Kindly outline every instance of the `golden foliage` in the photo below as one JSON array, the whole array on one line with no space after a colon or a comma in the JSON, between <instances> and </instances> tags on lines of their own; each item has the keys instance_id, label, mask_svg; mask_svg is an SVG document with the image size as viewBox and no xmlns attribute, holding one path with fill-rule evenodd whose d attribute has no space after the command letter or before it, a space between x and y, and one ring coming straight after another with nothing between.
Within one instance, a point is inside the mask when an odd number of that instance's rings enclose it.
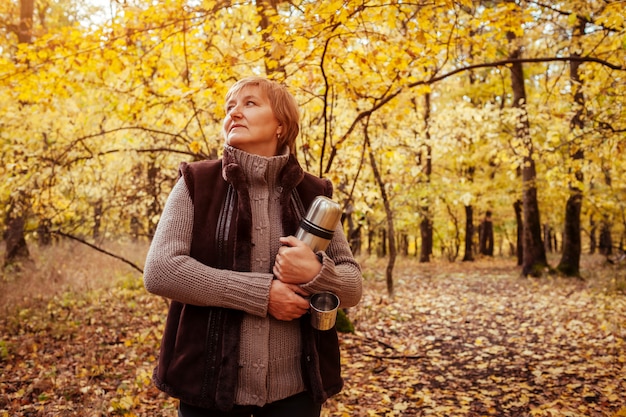
<instances>
[{"instance_id":1,"label":"golden foliage","mask_svg":"<svg viewBox=\"0 0 626 417\"><path fill-rule=\"evenodd\" d=\"M525 57L546 60L527 65L528 109L535 146L542 203L549 213L547 222L557 225L562 221L561 208L572 179L568 146L577 140L586 151L584 169L589 200L585 200L585 213L619 218L624 162L612 149L622 140L624 127L623 72L590 61L581 66L582 89L586 98L585 128L573 133L569 125L576 108L567 62L559 59L575 53L625 68L624 3L571 0L552 8L528 2L517 8L513 2L480 3L475 1L394 2L301 1L257 7L253 4L220 1L112 2L110 18L88 18L105 15L68 0L70 19L65 21L51 8L47 26L37 23L32 44L18 44L13 29L19 20L17 1L5 2L0 11L6 29L0 39L0 152L5 166L0 167L0 205L6 206L12 194L25 191L31 200L33 225L45 219L55 228L70 229L84 235L93 234L97 225L112 225L105 232L150 234L181 160L219 156L223 95L233 81L248 74L261 74L283 81L293 91L302 107L303 122L297 151L307 169L335 180L338 198L354 205L357 218L367 215L375 224L382 214L369 168L363 162L363 129L368 129L402 231L415 225L423 195L442 196L431 201L439 230L448 222L444 201L453 201L457 209L469 201L479 210L492 209L502 221L512 222L510 206L521 190L514 179L524 153L515 140L507 65L488 65L506 58L511 47L507 33L514 33L524 49ZM431 146L436 173L428 180L423 176L424 150ZM573 41L570 28L584 18L588 29L580 40ZM432 96L431 120L424 121L424 94ZM613 185L604 185L607 171Z\"/></svg>"}]
</instances>

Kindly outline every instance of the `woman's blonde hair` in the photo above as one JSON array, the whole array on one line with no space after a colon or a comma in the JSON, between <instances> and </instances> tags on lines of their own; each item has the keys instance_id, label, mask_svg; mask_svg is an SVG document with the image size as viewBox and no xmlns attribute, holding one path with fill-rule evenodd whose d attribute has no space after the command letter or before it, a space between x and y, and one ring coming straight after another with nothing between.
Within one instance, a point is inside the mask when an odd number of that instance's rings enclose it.
<instances>
[{"instance_id":1,"label":"woman's blonde hair","mask_svg":"<svg viewBox=\"0 0 626 417\"><path fill-rule=\"evenodd\" d=\"M244 88L250 86L258 86L268 98L274 114L282 128L281 134L278 139L278 144L277 151L280 151L284 145L288 146L291 153L295 153L295 141L299 131L299 112L298 105L295 99L285 86L277 82L261 77L254 76L241 79L231 86L226 95L225 102L228 103L231 98L235 96Z\"/></svg>"}]
</instances>

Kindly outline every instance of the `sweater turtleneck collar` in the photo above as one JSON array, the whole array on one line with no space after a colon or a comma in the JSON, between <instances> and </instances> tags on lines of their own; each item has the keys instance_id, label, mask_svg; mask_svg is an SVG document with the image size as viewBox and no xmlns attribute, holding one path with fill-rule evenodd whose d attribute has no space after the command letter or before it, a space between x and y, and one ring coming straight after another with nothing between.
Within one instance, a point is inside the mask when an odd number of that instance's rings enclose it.
<instances>
[{"instance_id":1,"label":"sweater turtleneck collar","mask_svg":"<svg viewBox=\"0 0 626 417\"><path fill-rule=\"evenodd\" d=\"M267 157L249 153L240 149L228 145L224 145L224 157L225 167L233 164L238 165L245 176L249 185L260 180L269 183L276 183L279 177L279 174L289 161L289 150L286 146L281 154L271 157ZM227 172L223 171L224 178L227 179Z\"/></svg>"}]
</instances>

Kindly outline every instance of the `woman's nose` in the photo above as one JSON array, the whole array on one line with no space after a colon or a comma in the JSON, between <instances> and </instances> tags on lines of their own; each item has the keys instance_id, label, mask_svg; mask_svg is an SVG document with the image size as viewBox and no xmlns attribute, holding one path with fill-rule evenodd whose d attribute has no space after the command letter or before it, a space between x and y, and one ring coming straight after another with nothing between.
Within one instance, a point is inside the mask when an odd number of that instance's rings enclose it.
<instances>
[{"instance_id":1,"label":"woman's nose","mask_svg":"<svg viewBox=\"0 0 626 417\"><path fill-rule=\"evenodd\" d=\"M230 109L229 113L232 119L233 118L237 118L241 117L240 105L235 105Z\"/></svg>"}]
</instances>

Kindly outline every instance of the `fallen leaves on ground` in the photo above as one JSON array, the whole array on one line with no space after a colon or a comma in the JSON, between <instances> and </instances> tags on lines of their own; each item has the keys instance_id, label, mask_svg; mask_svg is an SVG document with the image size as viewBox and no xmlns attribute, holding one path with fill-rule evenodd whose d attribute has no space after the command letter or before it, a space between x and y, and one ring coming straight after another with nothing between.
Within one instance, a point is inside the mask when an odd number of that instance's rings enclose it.
<instances>
[{"instance_id":1,"label":"fallen leaves on ground","mask_svg":"<svg viewBox=\"0 0 626 417\"><path fill-rule=\"evenodd\" d=\"M151 384L152 369L156 359L166 305L162 299L146 293L140 277L124 281L114 288L82 294L67 294L49 301L36 303L2 319L0 325L3 334L0 349L0 416L171 416L175 415L175 402L158 392Z\"/></svg>"},{"instance_id":2,"label":"fallen leaves on ground","mask_svg":"<svg viewBox=\"0 0 626 417\"><path fill-rule=\"evenodd\" d=\"M383 276L367 287L362 303L349 314L355 321L357 333L342 337L347 388L327 405L329 416L403 416L424 415L447 416L626 416L626 296L602 291L578 280L521 278L515 270L474 269L466 264L453 268L416 264L402 270L393 301L384 296Z\"/></svg>"},{"instance_id":3,"label":"fallen leaves on ground","mask_svg":"<svg viewBox=\"0 0 626 417\"><path fill-rule=\"evenodd\" d=\"M419 264L404 260L396 268L396 297L387 298L384 283L384 265L379 262L363 263L366 279L362 303L348 312L356 327L356 334L341 334L345 389L324 406L323 416L626 416L626 295L586 281L549 278L521 279L513 263ZM0 416L176 416L176 403L151 386L150 378L156 358L166 307L162 299L145 293L140 278L127 279L113 288L81 294L68 294L46 301L32 302L0 319Z\"/></svg>"}]
</instances>

